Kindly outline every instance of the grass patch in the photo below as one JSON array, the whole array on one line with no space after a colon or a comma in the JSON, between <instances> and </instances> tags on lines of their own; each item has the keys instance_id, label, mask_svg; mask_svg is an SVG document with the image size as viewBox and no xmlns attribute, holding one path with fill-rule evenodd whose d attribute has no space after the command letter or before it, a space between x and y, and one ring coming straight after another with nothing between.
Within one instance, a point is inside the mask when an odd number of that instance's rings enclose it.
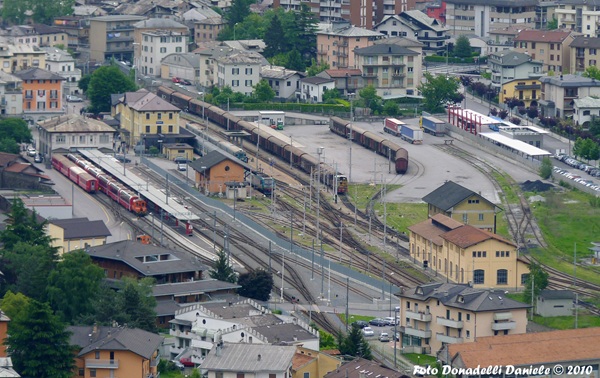
<instances>
[{"instance_id":1,"label":"grass patch","mask_svg":"<svg viewBox=\"0 0 600 378\"><path fill-rule=\"evenodd\" d=\"M542 317L534 314L533 322L550 328L562 330L575 328L575 317L573 316ZM600 317L593 315L578 315L578 328L583 328L596 327L600 326Z\"/></svg>"},{"instance_id":2,"label":"grass patch","mask_svg":"<svg viewBox=\"0 0 600 378\"><path fill-rule=\"evenodd\" d=\"M352 323L360 320L361 321L365 321L367 322L375 318L372 316L358 315L354 314L350 314L350 323ZM338 316L343 323L346 324L346 317L345 313L339 313Z\"/></svg>"},{"instance_id":3,"label":"grass patch","mask_svg":"<svg viewBox=\"0 0 600 378\"><path fill-rule=\"evenodd\" d=\"M179 371L169 371L165 372L161 372L160 375L161 378L183 378L184 376L183 372Z\"/></svg>"},{"instance_id":4,"label":"grass patch","mask_svg":"<svg viewBox=\"0 0 600 378\"><path fill-rule=\"evenodd\" d=\"M504 295L506 297L513 300L523 303L530 304L530 298L529 301L525 299L523 293L508 293Z\"/></svg>"},{"instance_id":5,"label":"grass patch","mask_svg":"<svg viewBox=\"0 0 600 378\"><path fill-rule=\"evenodd\" d=\"M408 234L408 227L415 224L423 221L427 219L427 204L423 203L387 203L387 226L396 230ZM382 219L384 212L384 207L382 203L377 203L374 208Z\"/></svg>"},{"instance_id":6,"label":"grass patch","mask_svg":"<svg viewBox=\"0 0 600 378\"><path fill-rule=\"evenodd\" d=\"M417 364L423 366L423 365L427 365L434 366L437 362L437 361L436 357L423 354L407 353L403 355L403 356L409 360L414 364Z\"/></svg>"},{"instance_id":7,"label":"grass patch","mask_svg":"<svg viewBox=\"0 0 600 378\"><path fill-rule=\"evenodd\" d=\"M505 196L504 200L509 203L519 203L519 197L517 192L514 187L516 185L512 179L495 171L492 174L492 175L496 181L501 187L503 191L503 195Z\"/></svg>"}]
</instances>

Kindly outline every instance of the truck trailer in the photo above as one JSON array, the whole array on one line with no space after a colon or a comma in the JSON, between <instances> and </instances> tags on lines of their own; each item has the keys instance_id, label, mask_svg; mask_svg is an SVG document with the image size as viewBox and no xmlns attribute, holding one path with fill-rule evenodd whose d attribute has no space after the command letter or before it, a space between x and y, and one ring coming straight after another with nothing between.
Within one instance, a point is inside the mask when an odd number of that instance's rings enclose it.
<instances>
[{"instance_id":1,"label":"truck trailer","mask_svg":"<svg viewBox=\"0 0 600 378\"><path fill-rule=\"evenodd\" d=\"M412 144L422 144L423 140L423 132L419 126L415 126L403 124L401 130L401 138L406 141Z\"/></svg>"},{"instance_id":2,"label":"truck trailer","mask_svg":"<svg viewBox=\"0 0 600 378\"><path fill-rule=\"evenodd\" d=\"M401 129L402 125L405 125L405 123L397 119L393 118L386 118L384 121L384 132L389 133L396 136L401 136Z\"/></svg>"},{"instance_id":3,"label":"truck trailer","mask_svg":"<svg viewBox=\"0 0 600 378\"><path fill-rule=\"evenodd\" d=\"M425 133L431 134L435 136L443 136L445 133L445 124L447 123L437 118L428 116L422 116L421 119L421 124Z\"/></svg>"}]
</instances>

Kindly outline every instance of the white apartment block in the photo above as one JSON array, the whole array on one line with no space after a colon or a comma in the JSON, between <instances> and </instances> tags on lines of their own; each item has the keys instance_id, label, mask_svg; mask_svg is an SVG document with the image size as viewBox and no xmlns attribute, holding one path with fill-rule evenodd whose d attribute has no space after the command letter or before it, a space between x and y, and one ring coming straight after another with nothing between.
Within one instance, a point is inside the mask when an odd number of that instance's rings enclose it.
<instances>
[{"instance_id":1,"label":"white apartment block","mask_svg":"<svg viewBox=\"0 0 600 378\"><path fill-rule=\"evenodd\" d=\"M82 75L81 69L75 68L75 59L65 51L55 47L41 47L42 50L46 51L46 56L45 69L64 78L63 85L63 96L70 95L79 94L80 90L78 87L78 83Z\"/></svg>"},{"instance_id":2,"label":"white apartment block","mask_svg":"<svg viewBox=\"0 0 600 378\"><path fill-rule=\"evenodd\" d=\"M253 92L253 88L260 80L261 67L264 59L259 53L238 51L231 54L220 57L216 59L217 69L217 85L221 88L228 86L235 92L239 92L244 94L249 95Z\"/></svg>"},{"instance_id":3,"label":"white apartment block","mask_svg":"<svg viewBox=\"0 0 600 378\"><path fill-rule=\"evenodd\" d=\"M21 115L23 111L23 105L22 80L16 76L3 72L5 71L0 70L0 115Z\"/></svg>"},{"instance_id":4,"label":"white apartment block","mask_svg":"<svg viewBox=\"0 0 600 378\"><path fill-rule=\"evenodd\" d=\"M186 52L187 36L181 33L170 31L165 31L158 30L142 32L141 45L140 62L137 62L136 67L139 67L141 74L149 76L160 76L161 61L168 55L175 53L181 53Z\"/></svg>"},{"instance_id":5,"label":"white apartment block","mask_svg":"<svg viewBox=\"0 0 600 378\"><path fill-rule=\"evenodd\" d=\"M598 37L600 32L600 8L593 2L588 4L586 0L566 0L559 3L554 10L554 14L558 22L558 27L572 30L576 32L581 33L587 37Z\"/></svg>"}]
</instances>

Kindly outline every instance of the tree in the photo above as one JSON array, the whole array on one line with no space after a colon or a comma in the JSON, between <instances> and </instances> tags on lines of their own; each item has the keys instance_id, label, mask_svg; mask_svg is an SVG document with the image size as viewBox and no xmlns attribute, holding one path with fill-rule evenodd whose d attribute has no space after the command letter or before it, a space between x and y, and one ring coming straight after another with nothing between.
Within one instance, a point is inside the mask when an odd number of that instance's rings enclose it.
<instances>
[{"instance_id":1,"label":"tree","mask_svg":"<svg viewBox=\"0 0 600 378\"><path fill-rule=\"evenodd\" d=\"M373 358L372 357L370 346L368 342L364 337L362 331L359 327L353 325L350 330L347 336L344 337L341 333L342 332L338 333L338 343L339 349L342 355L348 355L362 357L369 360Z\"/></svg>"},{"instance_id":2,"label":"tree","mask_svg":"<svg viewBox=\"0 0 600 378\"><path fill-rule=\"evenodd\" d=\"M600 136L600 118L594 117L591 122L589 126L589 132L594 136Z\"/></svg>"},{"instance_id":3,"label":"tree","mask_svg":"<svg viewBox=\"0 0 600 378\"><path fill-rule=\"evenodd\" d=\"M527 110L527 117L531 119L538 117L539 113L538 108L533 106L530 106Z\"/></svg>"},{"instance_id":4,"label":"tree","mask_svg":"<svg viewBox=\"0 0 600 378\"><path fill-rule=\"evenodd\" d=\"M12 320L9 328L7 341L8 347L8 352L11 357L16 371L20 373L22 377L51 378L69 378L73 376L74 360L73 348L69 343L69 335L64 324L60 322L57 316L53 315L48 304L32 300L21 315Z\"/></svg>"},{"instance_id":5,"label":"tree","mask_svg":"<svg viewBox=\"0 0 600 378\"><path fill-rule=\"evenodd\" d=\"M535 300L541 291L545 289L548 285L548 281L549 275L540 265L535 262L532 262L529 267L530 272L526 280L524 287L523 296L523 300L527 302L531 301L532 295L532 279L533 281L533 303L531 303L532 307L535 303Z\"/></svg>"},{"instance_id":6,"label":"tree","mask_svg":"<svg viewBox=\"0 0 600 378\"><path fill-rule=\"evenodd\" d=\"M386 115L395 116L399 114L400 114L400 110L398 104L393 101L389 100L384 103L383 108L383 113Z\"/></svg>"},{"instance_id":7,"label":"tree","mask_svg":"<svg viewBox=\"0 0 600 378\"><path fill-rule=\"evenodd\" d=\"M336 99L340 99L341 97L339 91L335 88L331 89L326 89L324 90L322 95L322 99L324 103L336 103Z\"/></svg>"},{"instance_id":8,"label":"tree","mask_svg":"<svg viewBox=\"0 0 600 378\"><path fill-rule=\"evenodd\" d=\"M311 61L311 65L307 68L307 76L311 77L316 75L330 68L329 64L327 62L323 61L318 62L314 57Z\"/></svg>"},{"instance_id":9,"label":"tree","mask_svg":"<svg viewBox=\"0 0 600 378\"><path fill-rule=\"evenodd\" d=\"M98 292L104 273L102 269L93 263L90 257L86 252L80 250L64 254L62 260L57 264L56 269L51 272L49 277L47 291L49 301L55 312L61 315L63 321L71 323L81 315L93 312L93 301Z\"/></svg>"},{"instance_id":10,"label":"tree","mask_svg":"<svg viewBox=\"0 0 600 378\"><path fill-rule=\"evenodd\" d=\"M217 254L217 261L216 261L213 269L209 271L209 276L214 279L227 282L234 283L238 280L234 270L229 261L227 254L226 255L222 248Z\"/></svg>"},{"instance_id":11,"label":"tree","mask_svg":"<svg viewBox=\"0 0 600 378\"><path fill-rule=\"evenodd\" d=\"M336 339L329 333L322 330L319 330L320 339L319 342L320 350L329 350L336 349L337 347Z\"/></svg>"},{"instance_id":12,"label":"tree","mask_svg":"<svg viewBox=\"0 0 600 378\"><path fill-rule=\"evenodd\" d=\"M292 23L286 32L286 38L294 48L298 50L305 64L310 63L316 55L316 35L318 20L317 18L306 3L302 2L298 11L292 13L293 19Z\"/></svg>"},{"instance_id":13,"label":"tree","mask_svg":"<svg viewBox=\"0 0 600 378\"><path fill-rule=\"evenodd\" d=\"M136 86L133 80L128 77L115 65L101 67L94 71L90 80L88 88L87 95L91 102L90 109L93 113L105 112L110 111L111 105L111 94L116 94L128 92L136 90Z\"/></svg>"},{"instance_id":14,"label":"tree","mask_svg":"<svg viewBox=\"0 0 600 378\"><path fill-rule=\"evenodd\" d=\"M238 283L241 287L238 291L238 294L246 297L263 301L268 301L274 284L273 275L269 272L262 270L256 270L249 273L244 273L239 276Z\"/></svg>"},{"instance_id":15,"label":"tree","mask_svg":"<svg viewBox=\"0 0 600 378\"><path fill-rule=\"evenodd\" d=\"M278 54L286 52L286 41L281 37L285 34L279 17L275 14L272 18L269 26L267 30L264 37L264 41L266 45L264 52L265 57L272 57Z\"/></svg>"},{"instance_id":16,"label":"tree","mask_svg":"<svg viewBox=\"0 0 600 378\"><path fill-rule=\"evenodd\" d=\"M118 293L118 299L122 313L126 315L126 322L129 327L142 329L151 332L156 332L156 314L155 310L156 304L156 300L153 294L152 289L155 281L151 278L145 278L138 280L131 278L126 278L122 280L123 287Z\"/></svg>"},{"instance_id":17,"label":"tree","mask_svg":"<svg viewBox=\"0 0 600 378\"><path fill-rule=\"evenodd\" d=\"M8 290L0 302L0 307L3 312L7 314L9 318L14 319L18 318L25 312L28 305L31 299L21 293L14 293Z\"/></svg>"},{"instance_id":18,"label":"tree","mask_svg":"<svg viewBox=\"0 0 600 378\"><path fill-rule=\"evenodd\" d=\"M275 97L275 91L271 87L268 82L268 81L263 79L258 82L254 87L253 97L259 102L268 102L272 101Z\"/></svg>"},{"instance_id":19,"label":"tree","mask_svg":"<svg viewBox=\"0 0 600 378\"><path fill-rule=\"evenodd\" d=\"M303 72L306 68L306 66L301 54L297 49L294 49L287 54L287 59L285 67L292 70Z\"/></svg>"},{"instance_id":20,"label":"tree","mask_svg":"<svg viewBox=\"0 0 600 378\"><path fill-rule=\"evenodd\" d=\"M18 243L22 241L26 241L30 244L35 245L42 245L46 246L50 245L51 240L44 230L47 222L38 222L36 211L30 212L26 209L22 200L15 196L8 214L7 226L4 230L0 232L0 241L3 245L5 250L10 249Z\"/></svg>"},{"instance_id":21,"label":"tree","mask_svg":"<svg viewBox=\"0 0 600 378\"><path fill-rule=\"evenodd\" d=\"M17 143L30 143L32 140L32 135L27 123L21 118L10 117L0 120L0 139L9 138L13 139Z\"/></svg>"},{"instance_id":22,"label":"tree","mask_svg":"<svg viewBox=\"0 0 600 378\"><path fill-rule=\"evenodd\" d=\"M591 65L586 68L582 75L583 77L592 78L598 80L600 80L600 69L594 65Z\"/></svg>"},{"instance_id":23,"label":"tree","mask_svg":"<svg viewBox=\"0 0 600 378\"><path fill-rule=\"evenodd\" d=\"M547 179L551 177L552 175L553 167L552 163L549 158L545 157L544 157L542 161L541 165L539 169L539 174L542 179Z\"/></svg>"},{"instance_id":24,"label":"tree","mask_svg":"<svg viewBox=\"0 0 600 378\"><path fill-rule=\"evenodd\" d=\"M4 138L0 139L0 152L4 152L12 154L19 154L20 150L20 146L17 143L13 138Z\"/></svg>"},{"instance_id":25,"label":"tree","mask_svg":"<svg viewBox=\"0 0 600 378\"><path fill-rule=\"evenodd\" d=\"M67 16L73 14L73 8L75 4L75 0L63 0L59 1L51 0L36 0L31 2L33 6L33 13L32 17L35 23L51 24L56 16Z\"/></svg>"},{"instance_id":26,"label":"tree","mask_svg":"<svg viewBox=\"0 0 600 378\"><path fill-rule=\"evenodd\" d=\"M90 79L91 81L91 76L90 74L86 74L79 80L78 84L78 88L79 88L85 93L86 93L89 87Z\"/></svg>"},{"instance_id":27,"label":"tree","mask_svg":"<svg viewBox=\"0 0 600 378\"><path fill-rule=\"evenodd\" d=\"M225 17L227 21L230 28L234 28L236 24L243 22L246 17L250 14L250 2L247 0L234 0L231 2L231 6Z\"/></svg>"},{"instance_id":28,"label":"tree","mask_svg":"<svg viewBox=\"0 0 600 378\"><path fill-rule=\"evenodd\" d=\"M587 160L587 161L592 160L598 160L599 148L598 144L591 139L587 138L584 139L580 137L575 141L573 149L573 153L576 157L580 157Z\"/></svg>"},{"instance_id":29,"label":"tree","mask_svg":"<svg viewBox=\"0 0 600 378\"><path fill-rule=\"evenodd\" d=\"M456 39L456 40L453 51L455 56L462 58L471 57L472 52L472 48L469 40L466 36L462 35Z\"/></svg>"},{"instance_id":30,"label":"tree","mask_svg":"<svg viewBox=\"0 0 600 378\"><path fill-rule=\"evenodd\" d=\"M14 24L23 24L25 20L26 16L26 12L31 9L31 0L4 0L3 4L2 13L2 17L5 22L10 22Z\"/></svg>"},{"instance_id":31,"label":"tree","mask_svg":"<svg viewBox=\"0 0 600 378\"><path fill-rule=\"evenodd\" d=\"M424 73L425 83L419 84L418 88L424 98L424 105L426 110L431 111L435 111L441 108L443 104L455 97L458 92L459 86L459 82L457 79L440 75L435 76L430 73Z\"/></svg>"},{"instance_id":32,"label":"tree","mask_svg":"<svg viewBox=\"0 0 600 378\"><path fill-rule=\"evenodd\" d=\"M34 245L24 242L19 242L9 250L2 251L3 271L6 278L8 288L16 292L20 292L29 297L41 301L46 301L46 287L50 273L55 267L57 258L56 251L48 246L38 245Z\"/></svg>"},{"instance_id":33,"label":"tree","mask_svg":"<svg viewBox=\"0 0 600 378\"><path fill-rule=\"evenodd\" d=\"M548 21L546 27L549 30L554 30L558 29L558 19L554 17L553 16L552 20Z\"/></svg>"},{"instance_id":34,"label":"tree","mask_svg":"<svg viewBox=\"0 0 600 378\"><path fill-rule=\"evenodd\" d=\"M585 152L585 147L583 138L579 137L580 138L577 138L574 144L572 152L575 157L582 157Z\"/></svg>"}]
</instances>

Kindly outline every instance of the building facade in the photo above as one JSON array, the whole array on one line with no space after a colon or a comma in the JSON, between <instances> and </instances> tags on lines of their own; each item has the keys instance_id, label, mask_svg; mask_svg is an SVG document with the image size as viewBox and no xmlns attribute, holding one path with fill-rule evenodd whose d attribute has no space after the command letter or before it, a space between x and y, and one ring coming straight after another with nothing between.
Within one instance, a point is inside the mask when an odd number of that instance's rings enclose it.
<instances>
[{"instance_id":1,"label":"building facade","mask_svg":"<svg viewBox=\"0 0 600 378\"><path fill-rule=\"evenodd\" d=\"M222 17L213 17L200 20L194 21L194 40L196 44L203 42L212 41L216 41L219 34L225 27L227 23Z\"/></svg>"},{"instance_id":2,"label":"building facade","mask_svg":"<svg viewBox=\"0 0 600 378\"><path fill-rule=\"evenodd\" d=\"M530 55L533 60L541 61L543 64L543 71L546 72L552 71L556 73L569 73L571 69L570 60L570 45L574 38L573 33L569 31L557 30L550 31L542 30L521 30L514 40L515 44L514 51Z\"/></svg>"},{"instance_id":3,"label":"building facade","mask_svg":"<svg viewBox=\"0 0 600 378\"><path fill-rule=\"evenodd\" d=\"M539 294L536 299L535 313L544 317L565 316L573 316L575 295L571 290L554 290L544 289Z\"/></svg>"},{"instance_id":4,"label":"building facade","mask_svg":"<svg viewBox=\"0 0 600 378\"><path fill-rule=\"evenodd\" d=\"M356 68L353 51L358 48L363 48L373 45L375 40L381 39L385 36L378 32L352 26L337 28L331 28L324 31L317 32L317 60L328 63L331 69Z\"/></svg>"},{"instance_id":5,"label":"building facade","mask_svg":"<svg viewBox=\"0 0 600 378\"><path fill-rule=\"evenodd\" d=\"M95 119L73 114L68 114L54 117L37 122L39 133L39 153L48 158L55 152L66 152L73 151L77 149L98 149L106 151L113 151L115 140L114 136L116 132L115 129L101 121Z\"/></svg>"},{"instance_id":6,"label":"building facade","mask_svg":"<svg viewBox=\"0 0 600 378\"><path fill-rule=\"evenodd\" d=\"M253 92L254 87L260 80L260 73L264 58L260 54L252 52L236 51L236 52L216 58L217 84L220 89L228 85L234 92L238 92L249 95Z\"/></svg>"},{"instance_id":7,"label":"building facade","mask_svg":"<svg viewBox=\"0 0 600 378\"><path fill-rule=\"evenodd\" d=\"M586 78L581 76L567 74L569 75L550 76L546 76L539 79L542 84L540 105L541 109L542 117L567 117L572 115L574 110L574 100L594 96L600 96L600 82L590 78Z\"/></svg>"},{"instance_id":8,"label":"building facade","mask_svg":"<svg viewBox=\"0 0 600 378\"><path fill-rule=\"evenodd\" d=\"M23 108L24 115L29 120L36 121L46 119L50 117L64 114L62 99L62 85L64 78L49 71L38 68L29 68L13 74L22 80Z\"/></svg>"},{"instance_id":9,"label":"building facade","mask_svg":"<svg viewBox=\"0 0 600 378\"><path fill-rule=\"evenodd\" d=\"M502 104L506 99L510 99L514 98L524 102L524 107L537 106L538 102L541 97L541 83L536 79L516 79L504 83L500 92L499 100Z\"/></svg>"},{"instance_id":10,"label":"building facade","mask_svg":"<svg viewBox=\"0 0 600 378\"><path fill-rule=\"evenodd\" d=\"M436 355L445 345L452 344L472 343L482 337L491 336L525 334L527 324L527 309L531 306L506 298L503 291L479 289L464 285L434 283L422 285L402 291L399 295L400 299L399 317L400 321L401 347L404 353L415 353Z\"/></svg>"},{"instance_id":11,"label":"building facade","mask_svg":"<svg viewBox=\"0 0 600 378\"><path fill-rule=\"evenodd\" d=\"M260 78L267 81L269 85L275 92L276 99L286 99L293 98L295 94L300 88L300 82L304 75L304 74L297 71L287 69L283 67L269 65L261 66Z\"/></svg>"},{"instance_id":12,"label":"building facade","mask_svg":"<svg viewBox=\"0 0 600 378\"><path fill-rule=\"evenodd\" d=\"M589 67L598 67L600 46L600 37L596 37L576 36L570 45L570 65L572 73L582 73Z\"/></svg>"},{"instance_id":13,"label":"building facade","mask_svg":"<svg viewBox=\"0 0 600 378\"><path fill-rule=\"evenodd\" d=\"M86 218L73 218L69 219L56 219L48 221L47 232L52 241L52 246L57 248L59 254L68 253L77 250L81 250L89 247L106 244L107 237L112 235L102 220L91 221Z\"/></svg>"},{"instance_id":14,"label":"building facade","mask_svg":"<svg viewBox=\"0 0 600 378\"><path fill-rule=\"evenodd\" d=\"M109 15L105 16L95 17L90 19L90 31L89 35L90 49L90 59L99 62L103 62L112 58L119 61L127 61L132 62L134 54L134 24L147 18L143 16L131 15Z\"/></svg>"},{"instance_id":15,"label":"building facade","mask_svg":"<svg viewBox=\"0 0 600 378\"><path fill-rule=\"evenodd\" d=\"M75 67L75 59L70 54L65 51L55 47L44 47L42 48L46 53L46 60L45 69L64 78L63 87L64 96L79 94L80 90L77 86L82 75L81 69Z\"/></svg>"},{"instance_id":16,"label":"building facade","mask_svg":"<svg viewBox=\"0 0 600 378\"><path fill-rule=\"evenodd\" d=\"M573 110L573 120L575 123L575 125L581 126L585 128L589 128L590 122L595 118L600 116L600 99L588 96L583 98L573 100L574 105Z\"/></svg>"},{"instance_id":17,"label":"building facade","mask_svg":"<svg viewBox=\"0 0 600 378\"><path fill-rule=\"evenodd\" d=\"M559 2L554 9L554 16L558 21L558 28L567 29L582 34L586 37L596 37L600 36L600 10L596 4L590 3L584 0L567 0Z\"/></svg>"},{"instance_id":18,"label":"building facade","mask_svg":"<svg viewBox=\"0 0 600 378\"><path fill-rule=\"evenodd\" d=\"M300 90L296 93L299 99L313 103L319 103L323 102L323 95L325 91L335 89L335 80L322 77L315 76L313 77L308 77L301 79L300 84Z\"/></svg>"},{"instance_id":19,"label":"building facade","mask_svg":"<svg viewBox=\"0 0 600 378\"><path fill-rule=\"evenodd\" d=\"M187 36L177 32L158 30L156 31L150 31L142 32L140 47L141 52L138 64L133 63L135 67L139 67L140 71L143 75L154 76L161 76L161 62L168 55L176 53L185 53L187 49Z\"/></svg>"},{"instance_id":20,"label":"building facade","mask_svg":"<svg viewBox=\"0 0 600 378\"><path fill-rule=\"evenodd\" d=\"M22 80L16 76L3 72L5 71L0 70L0 114L14 116L23 114L23 101Z\"/></svg>"},{"instance_id":21,"label":"building facade","mask_svg":"<svg viewBox=\"0 0 600 378\"><path fill-rule=\"evenodd\" d=\"M171 79L175 77L188 80L194 84L198 84L200 81L200 58L199 54L189 53L174 53L176 54L171 54L162 59L160 66L160 76L164 79Z\"/></svg>"}]
</instances>

